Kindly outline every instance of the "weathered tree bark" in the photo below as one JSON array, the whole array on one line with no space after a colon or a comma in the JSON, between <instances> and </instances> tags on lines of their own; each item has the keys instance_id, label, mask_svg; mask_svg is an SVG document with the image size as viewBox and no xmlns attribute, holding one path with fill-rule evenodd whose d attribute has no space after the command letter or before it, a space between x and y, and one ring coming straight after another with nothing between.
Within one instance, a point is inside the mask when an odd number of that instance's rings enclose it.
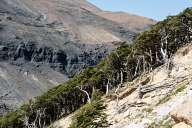
<instances>
[{"instance_id":1,"label":"weathered tree bark","mask_svg":"<svg viewBox=\"0 0 192 128\"><path fill-rule=\"evenodd\" d=\"M143 60L143 73L147 72L146 71L146 65L145 56L144 55L142 56Z\"/></svg>"},{"instance_id":2,"label":"weathered tree bark","mask_svg":"<svg viewBox=\"0 0 192 128\"><path fill-rule=\"evenodd\" d=\"M164 63L166 63L168 58L168 48L167 50L168 46L167 47L168 43L169 33L168 35L165 29L162 29L160 33L161 35L161 45L160 52L163 58Z\"/></svg>"},{"instance_id":3,"label":"weathered tree bark","mask_svg":"<svg viewBox=\"0 0 192 128\"><path fill-rule=\"evenodd\" d=\"M91 103L91 100L89 95L88 92L82 89L82 85L80 89L79 87L80 90L86 94L88 103Z\"/></svg>"},{"instance_id":4,"label":"weathered tree bark","mask_svg":"<svg viewBox=\"0 0 192 128\"><path fill-rule=\"evenodd\" d=\"M124 85L123 84L124 77L123 74L123 68L121 68L120 71L120 86Z\"/></svg>"},{"instance_id":5,"label":"weathered tree bark","mask_svg":"<svg viewBox=\"0 0 192 128\"><path fill-rule=\"evenodd\" d=\"M134 77L138 76L137 75L138 70L140 62L140 58L138 58L137 63L134 74Z\"/></svg>"},{"instance_id":6,"label":"weathered tree bark","mask_svg":"<svg viewBox=\"0 0 192 128\"><path fill-rule=\"evenodd\" d=\"M109 88L110 84L109 79L106 86L106 96L108 96L109 92Z\"/></svg>"}]
</instances>

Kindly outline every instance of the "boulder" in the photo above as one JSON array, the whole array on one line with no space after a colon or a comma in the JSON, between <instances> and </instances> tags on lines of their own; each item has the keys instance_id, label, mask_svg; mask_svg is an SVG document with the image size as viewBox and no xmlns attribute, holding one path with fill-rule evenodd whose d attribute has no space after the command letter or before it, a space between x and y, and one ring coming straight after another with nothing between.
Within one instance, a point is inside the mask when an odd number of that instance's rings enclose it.
<instances>
[{"instance_id":1,"label":"boulder","mask_svg":"<svg viewBox=\"0 0 192 128\"><path fill-rule=\"evenodd\" d=\"M180 106L174 110L170 113L172 118L173 118L176 123L184 122L192 127L192 100L188 100L185 102Z\"/></svg>"},{"instance_id":2,"label":"boulder","mask_svg":"<svg viewBox=\"0 0 192 128\"><path fill-rule=\"evenodd\" d=\"M192 128L192 127L182 122L180 123L179 123L173 126L172 128Z\"/></svg>"}]
</instances>

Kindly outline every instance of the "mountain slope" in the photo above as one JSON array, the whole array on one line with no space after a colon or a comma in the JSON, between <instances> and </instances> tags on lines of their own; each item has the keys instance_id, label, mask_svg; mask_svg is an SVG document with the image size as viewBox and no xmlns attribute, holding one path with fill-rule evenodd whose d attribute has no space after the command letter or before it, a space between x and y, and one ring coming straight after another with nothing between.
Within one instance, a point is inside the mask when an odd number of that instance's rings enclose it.
<instances>
[{"instance_id":1,"label":"mountain slope","mask_svg":"<svg viewBox=\"0 0 192 128\"><path fill-rule=\"evenodd\" d=\"M191 109L187 110L186 102L191 104L192 102L189 100L192 95L191 76L192 71L191 68L192 54L191 47L192 49L191 43L179 49L176 53L170 60L171 61L153 70L151 73L143 75L136 80L132 83L125 83L124 87L120 93L120 99L118 103L118 107L115 105L117 104L116 100L107 100L108 102L106 103L108 107L106 112L108 116L108 120L111 125L110 128L130 128L134 127L145 128L172 128L176 123L184 122L192 126L189 122L191 121L191 114L190 116ZM185 111L186 115L182 117L181 111ZM141 83L144 81L149 81L144 84ZM169 63L171 64L171 68L168 67ZM134 88L134 92L130 90ZM141 98L140 95L141 93L143 93ZM182 126L177 128L183 128ZM189 119L189 121L186 120Z\"/></svg>"},{"instance_id":2,"label":"mountain slope","mask_svg":"<svg viewBox=\"0 0 192 128\"><path fill-rule=\"evenodd\" d=\"M36 127L42 127L47 126L57 120L70 114L78 109L80 110L74 119L74 124L82 123L83 126L90 127L90 124L96 125L100 125L101 118L97 118L97 114L100 115L102 114L102 119L106 119L102 111L104 107L100 108L95 100L89 99L94 97L93 92L97 92L94 90L99 90L103 94L109 95L109 91L115 89L115 96L112 96L111 99L120 99L128 95L128 93L126 93L121 96L119 94L124 82L131 82L143 74L148 74L154 69L168 62L168 69L171 69L172 65L169 60L176 52L180 48L186 44L191 43L191 21L192 9L188 8L178 15L176 16L169 17L165 20L157 24L150 29L140 34L136 40L131 44L123 44L108 56L105 60L101 61L98 65L94 67L90 67L83 71L78 75L66 82L56 87L49 90L49 91L38 97L33 101L31 101L27 104L25 104L19 109L8 114L0 119L0 124L3 128L12 127L24 127L30 124ZM160 86L155 86L151 88L145 85L150 81L148 79L135 86L139 88L139 98L142 98L148 91L153 91ZM81 119L77 117L85 117L90 117L86 120ZM141 101L140 103L135 106L144 104ZM135 91L136 87L131 92ZM93 116L94 119L90 118ZM78 108L83 107L80 109Z\"/></svg>"},{"instance_id":3,"label":"mountain slope","mask_svg":"<svg viewBox=\"0 0 192 128\"><path fill-rule=\"evenodd\" d=\"M121 42L124 41L130 42L135 38L136 33L128 28L116 22L111 21L97 14L103 12L103 11L84 0L1 0L0 5L0 84L0 106L6 106L5 112L9 107L13 108L32 98L41 94L50 88L62 83L80 72L81 70L90 65L95 65L99 62L112 50Z\"/></svg>"},{"instance_id":4,"label":"mountain slope","mask_svg":"<svg viewBox=\"0 0 192 128\"><path fill-rule=\"evenodd\" d=\"M105 18L115 22L119 23L123 25L131 30L133 30L135 32L142 32L143 30L144 29L145 29L154 24L155 21L151 19L148 19L144 17L134 15L122 12L109 12L105 11L98 14L102 16Z\"/></svg>"},{"instance_id":5,"label":"mountain slope","mask_svg":"<svg viewBox=\"0 0 192 128\"><path fill-rule=\"evenodd\" d=\"M173 57L171 58L170 63L172 64L172 68L170 69L167 67L168 63L165 64L155 69L151 72L142 75L132 82L125 82L119 92L119 99L118 103L115 94L112 90L110 96L102 98L105 100L106 109L104 112L107 114L107 119L110 125L109 128L170 128L176 124L182 122L184 125L189 124L188 128L192 126L190 123L191 121L191 103L192 103L190 99L192 95L192 86L191 84L192 80L191 76L192 70L191 71L192 53L192 45L190 44L179 49ZM73 118L76 116L78 111L60 120L55 122L52 126L55 128L68 128L73 122ZM141 91L145 92L141 98L140 95ZM140 87L141 83L146 83L141 86ZM181 126L177 128L182 128L185 126Z\"/></svg>"}]
</instances>

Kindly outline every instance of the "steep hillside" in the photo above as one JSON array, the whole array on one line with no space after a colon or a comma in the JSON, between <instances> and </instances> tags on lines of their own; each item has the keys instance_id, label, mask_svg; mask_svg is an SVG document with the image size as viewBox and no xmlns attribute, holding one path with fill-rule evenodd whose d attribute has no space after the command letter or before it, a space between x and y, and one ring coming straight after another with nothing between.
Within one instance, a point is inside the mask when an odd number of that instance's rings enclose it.
<instances>
[{"instance_id":1,"label":"steep hillside","mask_svg":"<svg viewBox=\"0 0 192 128\"><path fill-rule=\"evenodd\" d=\"M171 58L169 62L155 69L155 70L148 74L143 75L136 80L132 83L125 83L123 88L120 93L120 96L117 107L117 101L115 100L106 99L107 109L106 114L108 114L108 118L109 124L113 124L109 128L168 128L184 128L185 125L187 128L191 128L192 124L190 123L192 118L191 111L192 103L190 99L192 95L192 84L191 86L192 79L191 75L192 71L191 69L192 59L192 45L190 44L178 50L175 55ZM181 122L183 122L183 126L179 126ZM168 65L172 65L169 68ZM145 82L145 84L142 83Z\"/></svg>"},{"instance_id":2,"label":"steep hillside","mask_svg":"<svg viewBox=\"0 0 192 128\"><path fill-rule=\"evenodd\" d=\"M123 25L131 30L133 30L135 32L142 32L144 28L145 29L149 27L149 26L154 25L154 22L157 22L151 19L148 19L144 17L134 15L122 12L111 12L103 11L105 12L97 13L100 15L107 19L108 19L115 22L119 23Z\"/></svg>"},{"instance_id":3,"label":"steep hillside","mask_svg":"<svg viewBox=\"0 0 192 128\"><path fill-rule=\"evenodd\" d=\"M41 94L50 88L62 83L77 74L83 69L88 66L96 65L98 63L110 52L119 45L120 42L125 41L130 42L135 38L136 34L134 31L116 22L107 19L96 14L103 11L84 0L1 0L0 5L0 84L0 105L3 108L2 113L11 107L11 109L16 107L32 98Z\"/></svg>"},{"instance_id":4,"label":"steep hillside","mask_svg":"<svg viewBox=\"0 0 192 128\"><path fill-rule=\"evenodd\" d=\"M107 116L107 120L110 125L107 127L114 128L176 128L192 128L191 120L192 121L191 111L192 103L191 99L192 93L192 76L191 78L192 70L192 45L190 44L179 49L173 57L171 57L170 61L159 67L153 70L152 72L144 74L140 76L132 82L125 82L122 87L119 91L119 100L117 101L115 92L111 90L110 96L104 97L105 105L107 106L105 112ZM79 111L78 111L60 120L55 122L52 126L55 128L65 128L70 127L70 125L74 123L74 119ZM168 68L169 62L172 66ZM89 116L87 114L83 116Z\"/></svg>"},{"instance_id":5,"label":"steep hillside","mask_svg":"<svg viewBox=\"0 0 192 128\"><path fill-rule=\"evenodd\" d=\"M134 80L143 74L147 74L151 72L156 68L161 65L168 63L168 69L172 69L173 65L169 59L176 53L176 51L187 43L188 45L191 41L191 35L192 9L188 8L183 12L176 16L169 17L164 21L160 22L154 26L150 29L140 34L136 40L131 44L123 44L115 51L111 53L108 57L95 67L90 67L76 76L72 79L50 90L34 100L24 105L19 109L6 115L0 119L0 123L1 127L5 128L10 127L25 127L31 125L34 127L42 127L47 126L52 123L56 120L66 116L73 112L85 104L87 104L77 111L79 112L75 115L73 124L71 126L72 128L78 124L84 127L97 126L101 126L100 122L103 121L105 122L106 116L102 111L105 110L105 106L101 105L102 103L98 97L95 101L94 93L97 89L103 94L110 95L109 91L115 89L115 95L110 98L115 99L122 100L120 99L128 94L126 93L122 96L120 96L120 88L124 85L123 82L130 82ZM149 87L144 85L150 81L148 79L140 83L139 89L140 91L139 97L141 98L149 91L154 91L158 87L147 88ZM138 104L138 105L142 105L142 102ZM135 90L133 89L131 92ZM78 118L83 117L85 118Z\"/></svg>"}]
</instances>

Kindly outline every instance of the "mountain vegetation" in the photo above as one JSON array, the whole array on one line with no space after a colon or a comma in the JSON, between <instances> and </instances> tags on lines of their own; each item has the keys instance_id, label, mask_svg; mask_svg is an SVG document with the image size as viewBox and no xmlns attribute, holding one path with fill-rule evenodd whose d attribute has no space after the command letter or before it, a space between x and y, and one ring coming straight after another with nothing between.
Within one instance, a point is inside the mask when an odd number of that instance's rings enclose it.
<instances>
[{"instance_id":1,"label":"mountain vegetation","mask_svg":"<svg viewBox=\"0 0 192 128\"><path fill-rule=\"evenodd\" d=\"M92 127L97 128L101 128L108 127L109 125L106 119L107 116L104 111L106 107L107 106L103 105L103 101L101 100L101 96L99 92L97 91L93 91L92 96L91 103L88 103L80 108L75 114L73 117L71 125L69 128L88 128Z\"/></svg>"},{"instance_id":2,"label":"mountain vegetation","mask_svg":"<svg viewBox=\"0 0 192 128\"><path fill-rule=\"evenodd\" d=\"M95 66L113 50L119 46L121 42L125 41L131 43L138 33L145 30L157 22L156 21L143 17L124 13L123 16L127 19L122 19L124 24L111 20L108 15L102 16L105 11L96 7L86 0L25 0L1 0L0 5L0 75L0 98L0 116L16 108L19 108L22 104L27 102L33 98L41 95L57 85L65 82L89 66ZM110 12L111 16L115 15L115 17L121 17L121 14L117 14ZM135 22L136 18L138 22Z\"/></svg>"},{"instance_id":3,"label":"mountain vegetation","mask_svg":"<svg viewBox=\"0 0 192 128\"><path fill-rule=\"evenodd\" d=\"M169 58L175 53L177 49L191 41L192 27L192 8L188 8L176 16L171 16L167 17L164 21L160 22L155 25L150 29L145 31L139 35L135 41L131 44L124 43L107 57L107 58L94 67L90 67L86 69L76 76L65 83L58 86L50 90L44 94L24 105L21 108L2 117L0 117L0 127L5 128L13 127L15 128L20 127L18 128L26 127L30 126L41 127L47 126L56 120L69 114L79 109L72 125L71 124L71 128L82 125L83 127L88 124L83 124L82 118L79 117L84 117L86 121L92 123L89 125L94 125L92 118L97 120L96 115L103 114L102 102L91 103L91 99L92 95L94 89L99 90L104 96L104 94L108 95L110 89L116 89L117 98L118 100L118 91L124 81L131 81L140 75L147 73L151 71L155 68L169 61ZM168 64L169 68L171 68L171 64ZM87 117L82 116L86 115Z\"/></svg>"}]
</instances>

